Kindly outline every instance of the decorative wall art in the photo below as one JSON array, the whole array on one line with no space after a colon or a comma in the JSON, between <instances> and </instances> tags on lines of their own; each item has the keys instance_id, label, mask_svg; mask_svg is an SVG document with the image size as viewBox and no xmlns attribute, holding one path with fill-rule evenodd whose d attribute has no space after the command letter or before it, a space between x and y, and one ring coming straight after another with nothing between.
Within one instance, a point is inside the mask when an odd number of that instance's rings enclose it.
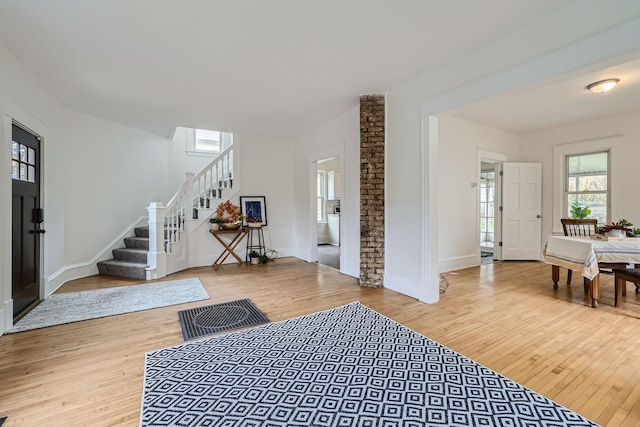
<instances>
[{"instance_id":1,"label":"decorative wall art","mask_svg":"<svg viewBox=\"0 0 640 427\"><path fill-rule=\"evenodd\" d=\"M267 226L267 217L265 196L240 196L240 204L241 214L246 216L243 219L243 226L251 226L251 224L259 224L262 226Z\"/></svg>"}]
</instances>

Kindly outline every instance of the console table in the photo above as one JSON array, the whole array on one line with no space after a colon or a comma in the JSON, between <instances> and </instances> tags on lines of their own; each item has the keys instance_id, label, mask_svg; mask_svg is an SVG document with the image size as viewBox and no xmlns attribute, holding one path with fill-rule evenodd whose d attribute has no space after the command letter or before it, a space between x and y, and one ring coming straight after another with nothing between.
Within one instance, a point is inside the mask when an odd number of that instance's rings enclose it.
<instances>
[{"instance_id":1,"label":"console table","mask_svg":"<svg viewBox=\"0 0 640 427\"><path fill-rule=\"evenodd\" d=\"M221 230L217 231L209 230L212 235L220 242L224 249L223 251L214 262L212 266L215 270L231 255L238 261L239 265L243 265L244 261L235 253L235 249L238 245L248 233L248 229L244 228L236 230ZM231 239L228 243L222 236L228 235Z\"/></svg>"}]
</instances>

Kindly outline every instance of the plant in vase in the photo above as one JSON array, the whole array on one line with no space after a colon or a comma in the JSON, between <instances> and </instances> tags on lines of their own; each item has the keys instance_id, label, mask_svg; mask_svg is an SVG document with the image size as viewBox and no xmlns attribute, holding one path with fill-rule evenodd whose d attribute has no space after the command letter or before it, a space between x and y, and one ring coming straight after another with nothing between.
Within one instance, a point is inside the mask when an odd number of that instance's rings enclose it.
<instances>
[{"instance_id":1,"label":"plant in vase","mask_svg":"<svg viewBox=\"0 0 640 427\"><path fill-rule=\"evenodd\" d=\"M260 260L261 257L259 253L255 251L252 251L249 256L251 265L255 265L259 264Z\"/></svg>"},{"instance_id":2,"label":"plant in vase","mask_svg":"<svg viewBox=\"0 0 640 427\"><path fill-rule=\"evenodd\" d=\"M591 213L590 207L588 206L581 206L579 202L573 202L570 212L573 219L583 219L588 217Z\"/></svg>"},{"instance_id":3,"label":"plant in vase","mask_svg":"<svg viewBox=\"0 0 640 427\"><path fill-rule=\"evenodd\" d=\"M633 230L633 234L634 236L632 237L640 237L640 228L636 228L634 229Z\"/></svg>"},{"instance_id":4,"label":"plant in vase","mask_svg":"<svg viewBox=\"0 0 640 427\"><path fill-rule=\"evenodd\" d=\"M220 230L220 226L223 222L221 218L216 217L212 217L208 220L211 224L211 230L215 231L219 231Z\"/></svg>"},{"instance_id":5,"label":"plant in vase","mask_svg":"<svg viewBox=\"0 0 640 427\"><path fill-rule=\"evenodd\" d=\"M633 224L625 219L621 219L617 222L613 222L604 226L599 229L599 232L611 237L625 237L628 235L633 235Z\"/></svg>"}]
</instances>

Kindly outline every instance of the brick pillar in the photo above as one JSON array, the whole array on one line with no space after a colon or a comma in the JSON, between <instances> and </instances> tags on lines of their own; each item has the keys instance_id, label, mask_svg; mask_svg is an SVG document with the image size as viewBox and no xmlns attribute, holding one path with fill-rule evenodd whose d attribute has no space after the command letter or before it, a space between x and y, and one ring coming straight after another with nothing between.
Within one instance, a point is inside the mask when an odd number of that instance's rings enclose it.
<instances>
[{"instance_id":1,"label":"brick pillar","mask_svg":"<svg viewBox=\"0 0 640 427\"><path fill-rule=\"evenodd\" d=\"M384 95L378 94L360 96L360 225L361 229L360 246L360 286L382 287L384 274L384 193L385 155L385 100Z\"/></svg>"}]
</instances>

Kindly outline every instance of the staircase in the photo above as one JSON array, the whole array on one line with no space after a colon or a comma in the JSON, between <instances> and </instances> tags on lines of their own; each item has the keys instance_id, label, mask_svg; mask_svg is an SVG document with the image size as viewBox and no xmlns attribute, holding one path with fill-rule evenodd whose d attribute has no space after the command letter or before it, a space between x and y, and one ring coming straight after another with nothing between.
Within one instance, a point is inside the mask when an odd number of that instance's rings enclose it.
<instances>
[{"instance_id":1,"label":"staircase","mask_svg":"<svg viewBox=\"0 0 640 427\"><path fill-rule=\"evenodd\" d=\"M146 280L162 278L169 274L188 268L188 238L190 234L213 215L219 203L228 200L239 191L233 185L234 167L233 144L219 154L213 161L197 174L187 172L187 178L180 189L165 206L162 202L152 202L148 208L149 214L149 226L134 228L135 236L123 238L125 247L113 250L113 259L96 263L100 274Z\"/></svg>"},{"instance_id":2,"label":"staircase","mask_svg":"<svg viewBox=\"0 0 640 427\"><path fill-rule=\"evenodd\" d=\"M146 280L147 256L149 245L149 227L139 227L134 229L135 237L128 237L124 238L125 247L112 250L113 259L105 261L101 261L97 263L99 274Z\"/></svg>"}]
</instances>

